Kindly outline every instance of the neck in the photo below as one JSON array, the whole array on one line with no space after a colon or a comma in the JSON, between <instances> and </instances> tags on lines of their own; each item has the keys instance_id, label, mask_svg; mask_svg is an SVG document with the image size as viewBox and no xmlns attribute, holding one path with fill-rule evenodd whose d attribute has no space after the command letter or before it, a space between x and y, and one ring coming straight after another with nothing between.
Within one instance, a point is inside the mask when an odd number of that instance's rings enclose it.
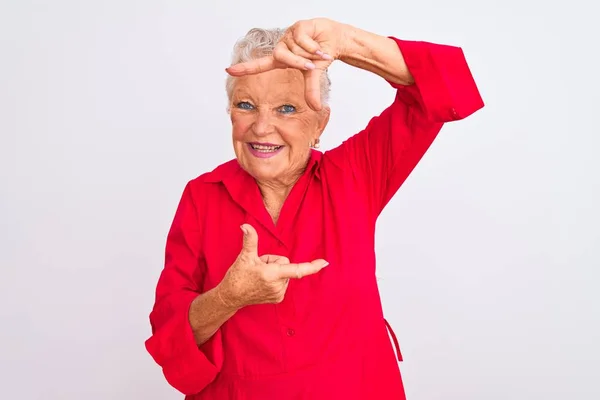
<instances>
[{"instance_id":1,"label":"neck","mask_svg":"<svg viewBox=\"0 0 600 400\"><path fill-rule=\"evenodd\" d=\"M274 181L266 182L256 181L262 196L264 204L274 223L277 223L283 205L294 185L302 175L303 171L298 172L300 173L295 174L284 181Z\"/></svg>"},{"instance_id":2,"label":"neck","mask_svg":"<svg viewBox=\"0 0 600 400\"><path fill-rule=\"evenodd\" d=\"M262 195L263 199L281 199L282 203L286 199L292 189L294 185L298 180L301 175L301 173L283 182L265 182L257 181L257 184Z\"/></svg>"}]
</instances>

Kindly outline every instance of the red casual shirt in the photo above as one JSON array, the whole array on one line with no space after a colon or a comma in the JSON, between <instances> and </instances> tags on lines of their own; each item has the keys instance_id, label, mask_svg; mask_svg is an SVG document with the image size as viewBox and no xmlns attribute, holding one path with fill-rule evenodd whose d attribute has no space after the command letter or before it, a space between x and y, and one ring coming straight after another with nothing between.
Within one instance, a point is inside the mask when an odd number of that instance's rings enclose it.
<instances>
[{"instance_id":1,"label":"red casual shirt","mask_svg":"<svg viewBox=\"0 0 600 400\"><path fill-rule=\"evenodd\" d=\"M402 359L397 345L395 354L384 319L375 273L374 233L377 217L425 153L445 122L462 119L484 106L461 49L456 47L395 39L415 80L412 86L391 85L397 90L395 101L365 128L334 149L324 152L313 151L305 172L293 188L283 206L276 226L265 209L256 181L233 160L189 182L184 191L167 239L165 266L157 285L155 305L150 316L152 335L146 342L147 350L161 367L168 382L191 399L307 399L314 400L405 399L398 361ZM297 263L323 258L330 264L317 274L290 281L284 300L279 304L252 305L240 310L218 330L210 340L199 348L195 342L188 318L188 309L194 297L218 285L242 249L242 223L253 225L259 234L259 254L280 254Z\"/></svg>"}]
</instances>

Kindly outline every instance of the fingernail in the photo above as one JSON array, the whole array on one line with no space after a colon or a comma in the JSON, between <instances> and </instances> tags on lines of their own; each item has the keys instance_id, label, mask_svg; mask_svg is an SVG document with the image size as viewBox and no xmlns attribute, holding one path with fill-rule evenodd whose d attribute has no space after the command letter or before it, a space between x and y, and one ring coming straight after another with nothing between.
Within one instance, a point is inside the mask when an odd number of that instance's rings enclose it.
<instances>
[{"instance_id":1,"label":"fingernail","mask_svg":"<svg viewBox=\"0 0 600 400\"><path fill-rule=\"evenodd\" d=\"M332 60L333 58L333 57L325 53L322 53L321 56L323 59L328 60Z\"/></svg>"},{"instance_id":2,"label":"fingernail","mask_svg":"<svg viewBox=\"0 0 600 400\"><path fill-rule=\"evenodd\" d=\"M248 230L242 225L241 227L240 225L240 227L243 232L245 236L246 235L248 234Z\"/></svg>"},{"instance_id":3,"label":"fingernail","mask_svg":"<svg viewBox=\"0 0 600 400\"><path fill-rule=\"evenodd\" d=\"M325 262L322 268L323 268L329 265L329 262Z\"/></svg>"},{"instance_id":4,"label":"fingernail","mask_svg":"<svg viewBox=\"0 0 600 400\"><path fill-rule=\"evenodd\" d=\"M308 62L305 64L305 68L311 70L315 69L316 68L315 64L312 63L312 62Z\"/></svg>"}]
</instances>

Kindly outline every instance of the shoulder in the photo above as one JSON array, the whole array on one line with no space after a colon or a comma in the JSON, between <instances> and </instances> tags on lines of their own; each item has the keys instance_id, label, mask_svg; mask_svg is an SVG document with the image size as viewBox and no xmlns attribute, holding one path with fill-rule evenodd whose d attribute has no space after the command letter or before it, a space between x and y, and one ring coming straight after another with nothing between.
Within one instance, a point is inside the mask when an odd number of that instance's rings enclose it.
<instances>
[{"instance_id":1,"label":"shoulder","mask_svg":"<svg viewBox=\"0 0 600 400\"><path fill-rule=\"evenodd\" d=\"M238 163L236 159L232 159L216 167L216 168L209 172L204 173L193 179L189 183L190 186L201 186L201 185L218 183L223 181L236 172L241 168Z\"/></svg>"},{"instance_id":2,"label":"shoulder","mask_svg":"<svg viewBox=\"0 0 600 400\"><path fill-rule=\"evenodd\" d=\"M236 159L232 159L218 166L209 172L206 172L192 179L188 182L186 190L191 192L192 197L196 197L196 195L200 195L208 190L210 186L220 186L215 184L221 183L229 177L234 175L240 168L239 164Z\"/></svg>"}]
</instances>

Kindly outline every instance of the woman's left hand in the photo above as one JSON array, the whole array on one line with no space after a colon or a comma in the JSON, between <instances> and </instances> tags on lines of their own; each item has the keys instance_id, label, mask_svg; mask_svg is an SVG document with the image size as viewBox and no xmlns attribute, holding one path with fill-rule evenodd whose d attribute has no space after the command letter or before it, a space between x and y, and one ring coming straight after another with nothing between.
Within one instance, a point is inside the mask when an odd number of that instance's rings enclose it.
<instances>
[{"instance_id":1,"label":"woman's left hand","mask_svg":"<svg viewBox=\"0 0 600 400\"><path fill-rule=\"evenodd\" d=\"M260 73L275 69L296 68L303 73L305 81L305 94L308 105L315 110L321 110L320 85L321 76L333 61L339 58L343 53L349 32L350 26L331 20L323 18L298 21L286 30L285 34L276 46L272 55L234 65L225 70L232 76L241 76Z\"/></svg>"}]
</instances>

